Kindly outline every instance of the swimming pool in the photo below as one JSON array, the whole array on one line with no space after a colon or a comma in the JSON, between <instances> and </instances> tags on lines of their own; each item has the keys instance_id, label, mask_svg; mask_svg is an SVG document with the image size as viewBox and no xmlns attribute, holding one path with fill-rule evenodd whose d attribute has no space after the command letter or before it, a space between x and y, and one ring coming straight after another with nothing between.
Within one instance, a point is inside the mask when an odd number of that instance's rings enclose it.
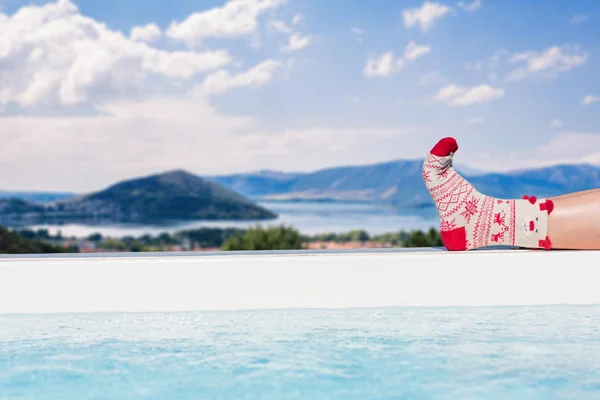
<instances>
[{"instance_id":1,"label":"swimming pool","mask_svg":"<svg viewBox=\"0 0 600 400\"><path fill-rule=\"evenodd\" d=\"M22 315L0 316L0 398L7 399L330 399L600 399L600 306L465 308L391 308L336 310L273 310L177 313Z\"/></svg>"}]
</instances>

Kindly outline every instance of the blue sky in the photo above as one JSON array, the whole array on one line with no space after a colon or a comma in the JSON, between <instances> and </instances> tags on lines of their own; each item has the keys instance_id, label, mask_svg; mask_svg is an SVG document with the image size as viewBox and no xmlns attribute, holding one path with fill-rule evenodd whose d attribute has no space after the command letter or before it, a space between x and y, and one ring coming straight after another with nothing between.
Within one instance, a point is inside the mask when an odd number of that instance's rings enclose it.
<instances>
[{"instance_id":1,"label":"blue sky","mask_svg":"<svg viewBox=\"0 0 600 400\"><path fill-rule=\"evenodd\" d=\"M455 136L460 143L456 162L487 171L502 171L561 163L600 163L600 3L592 0L528 2L515 0L420 1L302 0L120 1L74 0L38 1L0 0L0 133L7 156L0 160L0 189L91 191L121 179L180 167L201 174L240 172L265 168L292 171L306 171L335 165L364 164L402 158L420 158L440 137Z\"/></svg>"}]
</instances>

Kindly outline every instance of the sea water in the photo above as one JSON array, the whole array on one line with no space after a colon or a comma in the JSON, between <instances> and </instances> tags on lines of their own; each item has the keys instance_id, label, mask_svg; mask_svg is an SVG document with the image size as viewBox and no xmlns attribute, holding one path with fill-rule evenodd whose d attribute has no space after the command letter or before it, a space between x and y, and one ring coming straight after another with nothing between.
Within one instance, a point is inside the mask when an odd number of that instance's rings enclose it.
<instances>
[{"instance_id":1,"label":"sea water","mask_svg":"<svg viewBox=\"0 0 600 400\"><path fill-rule=\"evenodd\" d=\"M432 227L439 228L439 217L435 208L415 209L402 209L371 204L309 203L273 202L260 204L277 213L279 217L275 220L263 221L191 221L173 225L130 225L126 224L116 225L88 225L72 224L50 225L34 225L29 228L36 229L48 229L51 234L55 234L60 231L64 236L86 237L94 233L115 237L132 236L138 237L146 234L157 235L163 232L173 233L178 231L210 227L243 229L260 224L265 226L276 225L285 225L292 226L305 234L336 233L343 233L353 230L362 229L372 234L395 232L402 230L409 231L415 229L426 230Z\"/></svg>"},{"instance_id":2,"label":"sea water","mask_svg":"<svg viewBox=\"0 0 600 400\"><path fill-rule=\"evenodd\" d=\"M515 307L510 308L322 310L211 312L155 314L121 314L0 316L0 399L160 399L164 400L203 399L446 399L600 399L600 307Z\"/></svg>"}]
</instances>

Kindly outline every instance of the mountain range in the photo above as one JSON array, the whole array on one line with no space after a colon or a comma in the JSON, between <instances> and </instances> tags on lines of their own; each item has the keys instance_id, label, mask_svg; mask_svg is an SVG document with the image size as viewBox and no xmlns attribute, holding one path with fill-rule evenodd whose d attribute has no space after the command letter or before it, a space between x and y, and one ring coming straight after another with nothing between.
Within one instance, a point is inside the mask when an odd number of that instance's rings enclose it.
<instances>
[{"instance_id":1,"label":"mountain range","mask_svg":"<svg viewBox=\"0 0 600 400\"><path fill-rule=\"evenodd\" d=\"M390 204L400 207L429 207L434 206L423 182L421 174L422 160L400 160L369 165L334 167L306 173L288 173L266 170L251 173L202 177L180 170L120 182L100 191L84 195L70 195L66 193L15 193L11 196L0 193L0 223L8 217L78 221L91 219L124 222L136 222L205 219L274 219L277 215L259 204L278 201L365 202ZM563 165L505 173L486 173L466 168L456 167L481 193L500 198L521 198L524 194L540 197L549 197L584 190L600 188L600 167L583 164L579 165Z\"/></svg>"},{"instance_id":2,"label":"mountain range","mask_svg":"<svg viewBox=\"0 0 600 400\"><path fill-rule=\"evenodd\" d=\"M433 204L421 178L422 160L400 160L362 166L350 166L330 168L308 173L281 173L273 171L260 171L253 173L206 177L249 197L262 200L297 200L385 202L401 206L428 206ZM600 167L584 164L579 165L563 165L504 173L484 173L468 169L457 168L481 193L501 198L521 198L524 194L548 197L587 189L600 188Z\"/></svg>"}]
</instances>

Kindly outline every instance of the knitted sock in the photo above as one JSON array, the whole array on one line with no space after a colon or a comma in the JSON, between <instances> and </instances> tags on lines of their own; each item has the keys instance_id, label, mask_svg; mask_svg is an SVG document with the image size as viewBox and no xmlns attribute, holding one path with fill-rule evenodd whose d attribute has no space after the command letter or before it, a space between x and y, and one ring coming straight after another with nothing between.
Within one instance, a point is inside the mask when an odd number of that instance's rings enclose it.
<instances>
[{"instance_id":1,"label":"knitted sock","mask_svg":"<svg viewBox=\"0 0 600 400\"><path fill-rule=\"evenodd\" d=\"M488 246L501 245L522 247L551 249L551 243L547 235L548 216L555 206L551 200L540 200L527 196L520 200L507 200L494 198L481 194L466 180L455 171L452 165L453 154L458 150L457 142L452 138L444 138L437 143L424 161L422 171L424 182L437 207L440 217L440 234L446 248L451 251L470 250Z\"/></svg>"}]
</instances>

